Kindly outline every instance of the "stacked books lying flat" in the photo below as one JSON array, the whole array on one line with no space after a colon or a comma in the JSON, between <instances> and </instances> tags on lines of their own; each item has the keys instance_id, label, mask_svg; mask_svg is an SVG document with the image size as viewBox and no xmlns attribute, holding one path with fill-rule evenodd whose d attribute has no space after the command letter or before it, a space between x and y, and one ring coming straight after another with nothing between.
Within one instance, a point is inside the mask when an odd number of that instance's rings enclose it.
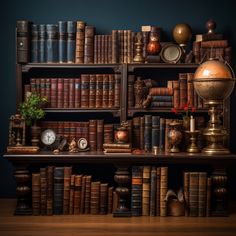
<instances>
[{"instance_id":1,"label":"stacked books lying flat","mask_svg":"<svg viewBox=\"0 0 236 236\"><path fill-rule=\"evenodd\" d=\"M130 154L132 153L131 144L129 143L105 143L103 144L104 154Z\"/></svg>"}]
</instances>

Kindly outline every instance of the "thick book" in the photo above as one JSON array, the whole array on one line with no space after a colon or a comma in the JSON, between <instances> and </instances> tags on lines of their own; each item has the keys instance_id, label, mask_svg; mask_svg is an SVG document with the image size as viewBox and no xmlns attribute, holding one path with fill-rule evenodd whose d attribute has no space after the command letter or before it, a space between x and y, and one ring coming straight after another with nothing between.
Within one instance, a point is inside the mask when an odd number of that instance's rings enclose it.
<instances>
[{"instance_id":1,"label":"thick book","mask_svg":"<svg viewBox=\"0 0 236 236\"><path fill-rule=\"evenodd\" d=\"M59 21L58 24L59 37L58 44L59 48L58 51L59 63L63 63L67 62L67 22L65 21Z\"/></svg>"},{"instance_id":2,"label":"thick book","mask_svg":"<svg viewBox=\"0 0 236 236\"><path fill-rule=\"evenodd\" d=\"M109 102L109 74L103 74L103 90L102 107L104 108L108 108Z\"/></svg>"},{"instance_id":3,"label":"thick book","mask_svg":"<svg viewBox=\"0 0 236 236\"><path fill-rule=\"evenodd\" d=\"M152 150L152 115L144 115L144 150L148 152Z\"/></svg>"},{"instance_id":4,"label":"thick book","mask_svg":"<svg viewBox=\"0 0 236 236\"><path fill-rule=\"evenodd\" d=\"M86 176L85 183L85 191L84 206L84 212L85 214L89 214L90 213L90 209L91 193L91 187L92 177L93 176L90 175Z\"/></svg>"},{"instance_id":5,"label":"thick book","mask_svg":"<svg viewBox=\"0 0 236 236\"><path fill-rule=\"evenodd\" d=\"M40 62L39 61L39 25L35 24L32 24L31 27L31 51L30 49L31 53L31 62L36 63Z\"/></svg>"},{"instance_id":6,"label":"thick book","mask_svg":"<svg viewBox=\"0 0 236 236\"><path fill-rule=\"evenodd\" d=\"M100 196L99 209L99 213L102 215L107 214L108 204L108 184L106 183L101 183L100 188Z\"/></svg>"},{"instance_id":7,"label":"thick book","mask_svg":"<svg viewBox=\"0 0 236 236\"><path fill-rule=\"evenodd\" d=\"M63 202L63 214L69 214L70 202L70 187L71 181L72 167L69 167L65 166L64 169L64 185Z\"/></svg>"},{"instance_id":8,"label":"thick book","mask_svg":"<svg viewBox=\"0 0 236 236\"><path fill-rule=\"evenodd\" d=\"M84 63L84 49L85 33L85 27L86 23L82 21L77 21L76 26L76 45L75 62L78 63Z\"/></svg>"},{"instance_id":9,"label":"thick book","mask_svg":"<svg viewBox=\"0 0 236 236\"><path fill-rule=\"evenodd\" d=\"M58 26L55 24L47 24L46 27L46 62L49 63L54 63L58 62Z\"/></svg>"},{"instance_id":10,"label":"thick book","mask_svg":"<svg viewBox=\"0 0 236 236\"><path fill-rule=\"evenodd\" d=\"M179 73L179 82L180 86L179 84L180 90L180 107L184 107L187 103L187 73Z\"/></svg>"},{"instance_id":11,"label":"thick book","mask_svg":"<svg viewBox=\"0 0 236 236\"><path fill-rule=\"evenodd\" d=\"M84 63L93 63L94 61L94 39L95 31L95 27L91 26L85 26L85 36L84 53Z\"/></svg>"},{"instance_id":12,"label":"thick book","mask_svg":"<svg viewBox=\"0 0 236 236\"><path fill-rule=\"evenodd\" d=\"M38 41L39 39L38 45L39 43L39 62L41 63L45 63L46 61L46 25L44 24L40 24L39 27L39 37Z\"/></svg>"},{"instance_id":13,"label":"thick book","mask_svg":"<svg viewBox=\"0 0 236 236\"><path fill-rule=\"evenodd\" d=\"M90 150L92 151L96 151L97 149L97 120L89 120L89 142Z\"/></svg>"},{"instance_id":14,"label":"thick book","mask_svg":"<svg viewBox=\"0 0 236 236\"><path fill-rule=\"evenodd\" d=\"M17 52L17 62L20 63L28 63L30 60L30 27L30 22L26 20L18 20L16 23L16 32L17 40L16 38L17 44L16 43L17 47L16 50Z\"/></svg>"},{"instance_id":15,"label":"thick book","mask_svg":"<svg viewBox=\"0 0 236 236\"><path fill-rule=\"evenodd\" d=\"M46 215L47 209L47 175L46 168L40 168L40 183L41 189L40 193L41 193L40 198L41 202L40 200L40 207L41 215Z\"/></svg>"},{"instance_id":16,"label":"thick book","mask_svg":"<svg viewBox=\"0 0 236 236\"><path fill-rule=\"evenodd\" d=\"M90 213L93 215L98 215L100 211L100 191L101 191L100 189L101 183L98 181L94 182L91 182L91 198L90 209L91 209Z\"/></svg>"},{"instance_id":17,"label":"thick book","mask_svg":"<svg viewBox=\"0 0 236 236\"><path fill-rule=\"evenodd\" d=\"M74 103L75 101L75 108L77 108L81 107L81 78L75 78L75 96L74 101L75 99Z\"/></svg>"},{"instance_id":18,"label":"thick book","mask_svg":"<svg viewBox=\"0 0 236 236\"><path fill-rule=\"evenodd\" d=\"M150 179L151 167L149 166L143 166L143 176L142 193L142 215L144 216L148 216L150 213Z\"/></svg>"},{"instance_id":19,"label":"thick book","mask_svg":"<svg viewBox=\"0 0 236 236\"><path fill-rule=\"evenodd\" d=\"M90 74L89 77L90 75L89 82L89 108L95 108L96 106L96 74Z\"/></svg>"},{"instance_id":20,"label":"thick book","mask_svg":"<svg viewBox=\"0 0 236 236\"><path fill-rule=\"evenodd\" d=\"M88 108L89 106L89 89L90 75L88 74L82 74L81 77L81 108Z\"/></svg>"},{"instance_id":21,"label":"thick book","mask_svg":"<svg viewBox=\"0 0 236 236\"><path fill-rule=\"evenodd\" d=\"M156 115L152 116L152 127L151 132L152 136L151 140L152 144L152 150L155 146L156 147L159 149L160 139L160 116L154 116Z\"/></svg>"},{"instance_id":22,"label":"thick book","mask_svg":"<svg viewBox=\"0 0 236 236\"><path fill-rule=\"evenodd\" d=\"M108 106L109 108L113 108L114 107L114 103L115 87L115 79L114 74L109 74L109 85L108 100Z\"/></svg>"},{"instance_id":23,"label":"thick book","mask_svg":"<svg viewBox=\"0 0 236 236\"><path fill-rule=\"evenodd\" d=\"M104 136L104 120L97 120L97 138L96 136L97 140L97 151L101 151L103 150Z\"/></svg>"},{"instance_id":24,"label":"thick book","mask_svg":"<svg viewBox=\"0 0 236 236\"><path fill-rule=\"evenodd\" d=\"M189 216L198 216L198 208L199 186L199 173L197 172L190 172L189 183Z\"/></svg>"},{"instance_id":25,"label":"thick book","mask_svg":"<svg viewBox=\"0 0 236 236\"><path fill-rule=\"evenodd\" d=\"M121 90L120 85L121 87L121 74L115 74L115 78L114 93L114 107L116 108L120 108L120 96Z\"/></svg>"},{"instance_id":26,"label":"thick book","mask_svg":"<svg viewBox=\"0 0 236 236\"><path fill-rule=\"evenodd\" d=\"M160 216L167 216L167 202L165 200L166 194L168 190L168 167L161 167L160 170Z\"/></svg>"},{"instance_id":27,"label":"thick book","mask_svg":"<svg viewBox=\"0 0 236 236\"><path fill-rule=\"evenodd\" d=\"M74 186L74 213L75 215L80 214L81 210L80 208L81 206L81 200L82 184L82 175L75 175Z\"/></svg>"},{"instance_id":28,"label":"thick book","mask_svg":"<svg viewBox=\"0 0 236 236\"><path fill-rule=\"evenodd\" d=\"M40 177L40 173L32 173L32 214L35 215L40 215L41 211L40 209L41 199L41 190Z\"/></svg>"},{"instance_id":29,"label":"thick book","mask_svg":"<svg viewBox=\"0 0 236 236\"><path fill-rule=\"evenodd\" d=\"M102 108L103 98L103 75L101 74L96 74L96 100L95 104L96 108Z\"/></svg>"},{"instance_id":30,"label":"thick book","mask_svg":"<svg viewBox=\"0 0 236 236\"><path fill-rule=\"evenodd\" d=\"M119 61L118 54L119 56L118 52L119 54L118 48L119 50L118 46L119 48L118 39L118 30L112 30L112 61L110 62L114 63L118 63Z\"/></svg>"},{"instance_id":31,"label":"thick book","mask_svg":"<svg viewBox=\"0 0 236 236\"><path fill-rule=\"evenodd\" d=\"M76 22L74 21L67 21L67 62L70 63L74 63L75 61L75 56L76 40L75 42L76 36Z\"/></svg>"},{"instance_id":32,"label":"thick book","mask_svg":"<svg viewBox=\"0 0 236 236\"><path fill-rule=\"evenodd\" d=\"M198 198L198 216L202 217L206 216L206 211L207 195L207 173L205 172L199 172L199 179Z\"/></svg>"},{"instance_id":33,"label":"thick book","mask_svg":"<svg viewBox=\"0 0 236 236\"><path fill-rule=\"evenodd\" d=\"M151 167L150 182L150 216L155 216L156 214L156 201L157 195L156 197L157 193L157 168L154 166Z\"/></svg>"},{"instance_id":34,"label":"thick book","mask_svg":"<svg viewBox=\"0 0 236 236\"><path fill-rule=\"evenodd\" d=\"M74 78L70 78L69 81L69 108L74 108L75 106L75 80Z\"/></svg>"},{"instance_id":35,"label":"thick book","mask_svg":"<svg viewBox=\"0 0 236 236\"><path fill-rule=\"evenodd\" d=\"M46 203L47 207L46 208L46 214L48 215L52 215L53 213L53 192L54 182L53 184L54 180L54 167L52 166L48 166L46 170L47 176L47 198Z\"/></svg>"}]
</instances>

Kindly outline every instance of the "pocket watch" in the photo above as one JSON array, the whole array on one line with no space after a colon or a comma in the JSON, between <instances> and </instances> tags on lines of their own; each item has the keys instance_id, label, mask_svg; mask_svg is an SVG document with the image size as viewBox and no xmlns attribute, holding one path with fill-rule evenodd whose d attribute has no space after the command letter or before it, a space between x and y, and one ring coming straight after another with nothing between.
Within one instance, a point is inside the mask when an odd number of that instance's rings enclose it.
<instances>
[{"instance_id":1,"label":"pocket watch","mask_svg":"<svg viewBox=\"0 0 236 236\"><path fill-rule=\"evenodd\" d=\"M47 147L51 147L56 141L56 134L54 130L50 129L47 129L43 131L41 135L41 142Z\"/></svg>"}]
</instances>

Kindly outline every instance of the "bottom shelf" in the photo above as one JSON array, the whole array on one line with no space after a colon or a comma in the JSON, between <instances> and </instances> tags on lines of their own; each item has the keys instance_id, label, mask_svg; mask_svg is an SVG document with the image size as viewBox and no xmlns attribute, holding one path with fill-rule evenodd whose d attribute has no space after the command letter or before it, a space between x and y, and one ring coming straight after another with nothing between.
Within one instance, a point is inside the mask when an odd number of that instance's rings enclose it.
<instances>
[{"instance_id":1,"label":"bottom shelf","mask_svg":"<svg viewBox=\"0 0 236 236\"><path fill-rule=\"evenodd\" d=\"M0 199L0 235L9 236L21 236L26 235L43 236L55 235L59 236L92 235L97 236L126 235L137 236L142 235L149 236L153 235L164 236L172 235L195 236L220 236L231 236L235 235L236 229L236 211L228 217L212 217L208 218L202 217L146 217L116 218L111 215L73 215L49 216L45 217L39 216L27 216L23 217L13 216L13 212L15 207L16 201L15 199ZM230 204L231 208L236 210L234 206L236 204Z\"/></svg>"}]
</instances>

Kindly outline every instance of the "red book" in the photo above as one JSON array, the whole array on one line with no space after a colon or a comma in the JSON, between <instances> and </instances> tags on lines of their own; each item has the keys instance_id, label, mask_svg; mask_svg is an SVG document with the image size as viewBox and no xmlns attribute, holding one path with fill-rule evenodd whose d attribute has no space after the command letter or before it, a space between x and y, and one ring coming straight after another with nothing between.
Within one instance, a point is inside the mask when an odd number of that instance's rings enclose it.
<instances>
[{"instance_id":1,"label":"red book","mask_svg":"<svg viewBox=\"0 0 236 236\"><path fill-rule=\"evenodd\" d=\"M63 97L64 99L63 94L63 86L64 88L63 83L63 78L58 78L57 91L57 108L63 108Z\"/></svg>"},{"instance_id":2,"label":"red book","mask_svg":"<svg viewBox=\"0 0 236 236\"><path fill-rule=\"evenodd\" d=\"M51 93L51 80L48 78L46 78L45 85L45 95L47 99L48 103L47 102L47 106L50 106L50 99L51 95L50 97Z\"/></svg>"},{"instance_id":3,"label":"red book","mask_svg":"<svg viewBox=\"0 0 236 236\"><path fill-rule=\"evenodd\" d=\"M103 99L103 75L101 74L96 74L96 108L100 108L102 107Z\"/></svg>"},{"instance_id":4,"label":"red book","mask_svg":"<svg viewBox=\"0 0 236 236\"><path fill-rule=\"evenodd\" d=\"M96 75L94 74L90 74L89 87L89 108L95 108L96 104Z\"/></svg>"},{"instance_id":5,"label":"red book","mask_svg":"<svg viewBox=\"0 0 236 236\"><path fill-rule=\"evenodd\" d=\"M63 101L64 103L63 108L68 108L69 106L69 79L65 78L64 79L64 97Z\"/></svg>"},{"instance_id":6,"label":"red book","mask_svg":"<svg viewBox=\"0 0 236 236\"><path fill-rule=\"evenodd\" d=\"M97 120L89 120L89 142L90 150L92 151L96 151L97 147Z\"/></svg>"},{"instance_id":7,"label":"red book","mask_svg":"<svg viewBox=\"0 0 236 236\"><path fill-rule=\"evenodd\" d=\"M104 74L103 77L103 93L102 106L103 108L107 108L109 103L109 76L108 74Z\"/></svg>"},{"instance_id":8,"label":"red book","mask_svg":"<svg viewBox=\"0 0 236 236\"><path fill-rule=\"evenodd\" d=\"M50 101L51 103L50 107L52 108L56 108L57 106L57 80L56 78L52 78L51 81L51 94Z\"/></svg>"},{"instance_id":9,"label":"red book","mask_svg":"<svg viewBox=\"0 0 236 236\"><path fill-rule=\"evenodd\" d=\"M75 82L74 78L70 78L69 81L69 108L74 108L75 106Z\"/></svg>"},{"instance_id":10,"label":"red book","mask_svg":"<svg viewBox=\"0 0 236 236\"><path fill-rule=\"evenodd\" d=\"M89 106L89 87L90 75L88 74L82 74L81 77L81 108L88 108Z\"/></svg>"},{"instance_id":11,"label":"red book","mask_svg":"<svg viewBox=\"0 0 236 236\"><path fill-rule=\"evenodd\" d=\"M80 78L76 78L75 81L75 108L79 108L81 105L81 80Z\"/></svg>"}]
</instances>

